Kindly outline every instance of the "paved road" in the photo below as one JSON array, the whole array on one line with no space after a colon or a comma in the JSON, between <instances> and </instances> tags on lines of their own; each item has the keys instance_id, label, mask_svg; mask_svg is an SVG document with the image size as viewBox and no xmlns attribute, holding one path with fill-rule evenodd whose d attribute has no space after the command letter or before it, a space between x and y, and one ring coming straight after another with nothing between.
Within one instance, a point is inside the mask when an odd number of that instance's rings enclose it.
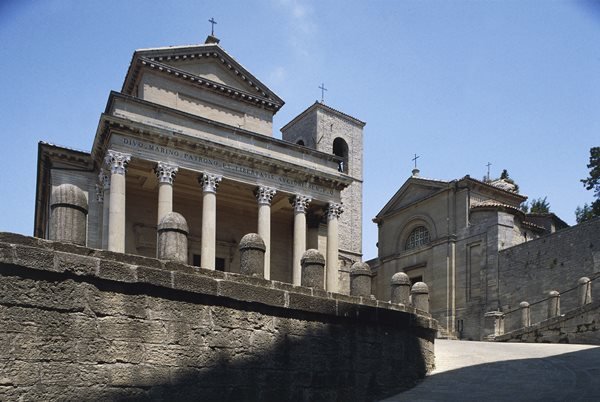
<instances>
[{"instance_id":1,"label":"paved road","mask_svg":"<svg viewBox=\"0 0 600 402\"><path fill-rule=\"evenodd\" d=\"M440 340L436 340L436 370L413 389L385 400L388 401L520 401L600 401L600 347L585 345L498 343Z\"/></svg>"}]
</instances>

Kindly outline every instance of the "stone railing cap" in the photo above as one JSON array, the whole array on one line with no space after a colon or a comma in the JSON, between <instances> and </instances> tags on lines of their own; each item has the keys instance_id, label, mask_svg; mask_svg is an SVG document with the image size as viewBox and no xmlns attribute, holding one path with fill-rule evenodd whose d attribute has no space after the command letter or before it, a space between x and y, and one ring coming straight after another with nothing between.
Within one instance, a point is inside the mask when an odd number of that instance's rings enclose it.
<instances>
[{"instance_id":1,"label":"stone railing cap","mask_svg":"<svg viewBox=\"0 0 600 402\"><path fill-rule=\"evenodd\" d=\"M162 218L158 226L158 231L170 230L174 230L184 232L185 234L189 234L189 228L186 219L180 214L176 212L169 212Z\"/></svg>"},{"instance_id":2,"label":"stone railing cap","mask_svg":"<svg viewBox=\"0 0 600 402\"><path fill-rule=\"evenodd\" d=\"M589 282L591 282L590 278L586 277L582 277L578 280L578 284L585 284Z\"/></svg>"},{"instance_id":3,"label":"stone railing cap","mask_svg":"<svg viewBox=\"0 0 600 402\"><path fill-rule=\"evenodd\" d=\"M83 209L86 213L88 210L88 202L84 192L78 187L72 184L62 184L52 190L50 204L52 206L58 204L71 205Z\"/></svg>"},{"instance_id":4,"label":"stone railing cap","mask_svg":"<svg viewBox=\"0 0 600 402\"><path fill-rule=\"evenodd\" d=\"M423 282L417 282L412 286L411 291L413 293L421 294L424 293L429 293L429 290L427 285Z\"/></svg>"},{"instance_id":5,"label":"stone railing cap","mask_svg":"<svg viewBox=\"0 0 600 402\"><path fill-rule=\"evenodd\" d=\"M350 274L351 276L362 275L371 275L371 270L369 265L365 262L357 262L353 263L350 269Z\"/></svg>"},{"instance_id":6,"label":"stone railing cap","mask_svg":"<svg viewBox=\"0 0 600 402\"><path fill-rule=\"evenodd\" d=\"M393 275L391 279L391 284L394 285L410 285L410 279L406 273L402 272L398 272Z\"/></svg>"},{"instance_id":7,"label":"stone railing cap","mask_svg":"<svg viewBox=\"0 0 600 402\"><path fill-rule=\"evenodd\" d=\"M250 249L256 249L266 251L266 247L264 242L261 236L255 233L249 233L244 235L240 241L239 246L239 250Z\"/></svg>"},{"instance_id":8,"label":"stone railing cap","mask_svg":"<svg viewBox=\"0 0 600 402\"><path fill-rule=\"evenodd\" d=\"M521 308L528 307L531 305L526 301L524 301L519 304L519 305Z\"/></svg>"},{"instance_id":9,"label":"stone railing cap","mask_svg":"<svg viewBox=\"0 0 600 402\"><path fill-rule=\"evenodd\" d=\"M325 265L325 259L324 257L318 250L314 249L307 249L303 254L301 258L301 264L318 264Z\"/></svg>"}]
</instances>

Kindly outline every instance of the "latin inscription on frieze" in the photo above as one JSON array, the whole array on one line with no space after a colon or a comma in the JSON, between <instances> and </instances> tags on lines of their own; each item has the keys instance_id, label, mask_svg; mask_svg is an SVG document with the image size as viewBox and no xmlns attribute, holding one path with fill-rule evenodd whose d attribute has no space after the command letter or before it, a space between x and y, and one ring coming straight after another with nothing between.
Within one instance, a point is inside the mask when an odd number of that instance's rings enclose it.
<instances>
[{"instance_id":1,"label":"latin inscription on frieze","mask_svg":"<svg viewBox=\"0 0 600 402\"><path fill-rule=\"evenodd\" d=\"M313 196L325 196L327 201L339 199L339 192L316 184L285 176L272 172L265 171L229 162L215 157L175 148L164 146L119 135L112 135L110 147L132 153L134 158L138 157L150 160L177 163L182 167L198 171L208 171L212 173L222 174L226 178L236 179L248 182L273 186L277 189L293 193L298 192Z\"/></svg>"}]
</instances>

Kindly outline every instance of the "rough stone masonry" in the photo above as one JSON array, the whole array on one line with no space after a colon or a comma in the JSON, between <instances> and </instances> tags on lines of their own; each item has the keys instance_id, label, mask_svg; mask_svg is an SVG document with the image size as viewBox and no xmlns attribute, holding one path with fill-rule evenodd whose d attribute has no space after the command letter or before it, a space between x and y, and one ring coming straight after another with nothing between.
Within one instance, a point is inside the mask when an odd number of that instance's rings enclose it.
<instances>
[{"instance_id":1,"label":"rough stone masonry","mask_svg":"<svg viewBox=\"0 0 600 402\"><path fill-rule=\"evenodd\" d=\"M402 305L331 293L320 290L234 274L200 269L177 263L93 249L0 232L0 400L48 401L53 400L259 400L263 401L376 400L406 389L433 367L433 343L437 323L428 315Z\"/></svg>"}]
</instances>

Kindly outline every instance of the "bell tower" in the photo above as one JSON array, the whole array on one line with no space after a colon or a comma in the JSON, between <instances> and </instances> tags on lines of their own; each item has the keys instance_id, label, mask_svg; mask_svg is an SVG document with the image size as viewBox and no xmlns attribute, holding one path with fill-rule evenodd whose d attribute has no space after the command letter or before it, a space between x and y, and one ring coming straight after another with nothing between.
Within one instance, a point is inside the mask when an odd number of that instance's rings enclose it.
<instances>
[{"instance_id":1,"label":"bell tower","mask_svg":"<svg viewBox=\"0 0 600 402\"><path fill-rule=\"evenodd\" d=\"M362 198L363 164L363 128L366 123L326 105L322 102L316 102L281 129L283 139L290 142L326 153L333 154L341 158L338 171L354 179L353 183L341 192L341 197L344 211L340 218L339 239L340 271L346 271L353 262L362 260Z\"/></svg>"}]
</instances>

